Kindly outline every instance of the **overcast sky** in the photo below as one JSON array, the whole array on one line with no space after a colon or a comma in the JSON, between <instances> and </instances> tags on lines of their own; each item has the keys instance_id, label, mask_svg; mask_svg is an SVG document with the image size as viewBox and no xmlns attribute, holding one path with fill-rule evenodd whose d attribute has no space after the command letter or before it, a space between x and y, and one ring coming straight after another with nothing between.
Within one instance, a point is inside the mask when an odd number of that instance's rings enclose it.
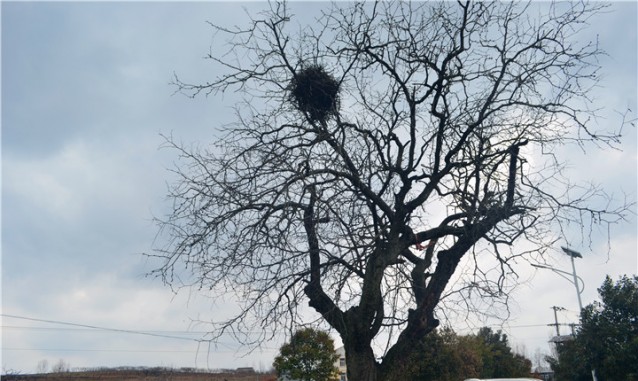
<instances>
[{"instance_id":1,"label":"overcast sky","mask_svg":"<svg viewBox=\"0 0 638 381\"><path fill-rule=\"evenodd\" d=\"M197 342L207 327L192 321L217 319L225 311L208 296L185 292L175 295L157 280L144 276L154 267L140 253L150 252L157 229L151 218L163 215L169 203L165 197L175 152L160 149L163 134L172 134L184 142L210 141L215 135L215 128L231 117L231 99L205 98L190 99L174 93L169 83L175 71L189 81L203 81L216 75L203 57L214 42L207 21L225 25L245 23L245 11L240 3L2 3L2 371L34 372L41 359L53 364L62 359L73 367L122 366L156 366L230 368L245 366L269 369L280 342L267 343L264 349L248 355L228 337L212 347ZM630 108L635 119L637 84L636 2L614 3L609 12L594 19L587 39L598 34L603 48L610 54L602 59L604 76L597 99L604 112L600 123L619 123L618 112ZM552 305L566 308L558 315L562 323L576 322L578 308L573 284L548 270L536 270L522 263L521 278L530 280L514 294L511 320L503 328L514 344L532 356L537 349L548 353L553 319ZM567 242L584 255L576 264L579 275L586 281L583 303L592 303L605 276L637 273L637 230L635 216L625 223L611 227L611 252L603 235L595 237L592 247L579 247L581 237L566 237ZM575 150L569 157L573 177L603 183L610 193L636 199L637 171L636 129L628 125L624 130L622 151L590 150L584 155ZM310 19L327 3L295 3L293 11ZM550 262L557 268L571 273L571 265L558 246ZM252 14L266 5L262 2L244 4Z\"/></svg>"}]
</instances>

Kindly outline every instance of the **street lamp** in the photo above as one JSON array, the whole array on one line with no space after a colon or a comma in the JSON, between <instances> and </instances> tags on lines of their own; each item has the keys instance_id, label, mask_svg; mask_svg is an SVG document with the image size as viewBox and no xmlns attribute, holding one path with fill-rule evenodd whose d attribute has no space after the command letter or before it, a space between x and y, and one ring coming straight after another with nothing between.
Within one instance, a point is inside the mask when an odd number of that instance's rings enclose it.
<instances>
[{"instance_id":1,"label":"street lamp","mask_svg":"<svg viewBox=\"0 0 638 381\"><path fill-rule=\"evenodd\" d=\"M536 264L530 264L534 267L538 268L551 270L571 283L575 285L577 293L579 306L582 311L582 306L581 295L584 289L584 283L583 279L579 276L575 276L575 278L571 278L566 276L567 275L574 277L574 273L571 273L553 268L548 266ZM580 285L577 283L579 281Z\"/></svg>"},{"instance_id":2,"label":"street lamp","mask_svg":"<svg viewBox=\"0 0 638 381\"><path fill-rule=\"evenodd\" d=\"M562 277L573 283L576 289L579 307L579 316L581 316L583 308L582 302L581 295L584 289L584 282L576 273L574 258L582 258L582 255L578 252L566 247L560 246L564 253L570 256L572 265L572 273L570 273L547 266L542 265L532 264L533 267L548 269L556 273ZM592 377L593 381L597 381L596 373L594 369L592 369ZM569 278L563 274L571 275L572 279ZM579 287L578 281L580 281L581 287Z\"/></svg>"},{"instance_id":3,"label":"street lamp","mask_svg":"<svg viewBox=\"0 0 638 381\"><path fill-rule=\"evenodd\" d=\"M563 246L560 247L566 254L570 256L573 272L573 282L576 288L579 306L579 316L582 311L583 307L581 298L581 294L584 288L584 283L581 278L577 277L575 265L574 260L575 257L582 258L582 255L578 252ZM577 284L577 279L581 280L583 287L580 291Z\"/></svg>"}]
</instances>

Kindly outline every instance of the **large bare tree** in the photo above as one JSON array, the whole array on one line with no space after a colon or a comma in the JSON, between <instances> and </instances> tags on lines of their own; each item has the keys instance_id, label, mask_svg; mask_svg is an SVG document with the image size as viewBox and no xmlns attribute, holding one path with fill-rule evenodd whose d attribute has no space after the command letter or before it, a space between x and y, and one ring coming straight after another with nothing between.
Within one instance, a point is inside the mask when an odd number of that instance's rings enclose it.
<instances>
[{"instance_id":1,"label":"large bare tree","mask_svg":"<svg viewBox=\"0 0 638 381\"><path fill-rule=\"evenodd\" d=\"M574 41L575 35L601 6L573 2L539 6L505 2L332 4L312 25L296 25L287 5L274 2L244 28L212 25L218 33L228 35L228 52L211 52L209 58L225 72L208 83L194 84L175 78L177 89L190 96L237 91L245 97L236 106L236 123L223 127L224 138L202 150L167 141L183 156L175 171L179 178L170 193L174 209L160 224L167 243L154 254L164 259L158 273L170 284L185 282L217 294L232 293L242 304L238 315L218 326L221 331L279 330L299 321L299 312L308 303L342 338L347 356L348 376L351 381L400 380L415 345L439 324L441 299L450 292L473 289L482 297L507 296L506 284L517 275L512 261L541 255L568 224L612 223L623 218L628 204L598 203L606 194L596 187L573 184L564 176L561 159L555 156L556 147L567 144L614 146L619 140L615 133L598 130L592 118L597 113L590 100L595 88L600 51L596 41ZM373 343L381 336L388 340L381 356L373 351ZM462 263L470 269L459 276L457 271ZM519 240L525 248L511 248Z\"/></svg>"}]
</instances>

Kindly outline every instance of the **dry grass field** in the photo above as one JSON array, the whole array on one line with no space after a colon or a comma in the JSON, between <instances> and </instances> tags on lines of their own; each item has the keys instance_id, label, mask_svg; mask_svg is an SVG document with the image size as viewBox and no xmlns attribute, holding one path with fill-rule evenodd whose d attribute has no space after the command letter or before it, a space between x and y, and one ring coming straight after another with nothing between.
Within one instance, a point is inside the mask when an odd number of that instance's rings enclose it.
<instances>
[{"instance_id":1,"label":"dry grass field","mask_svg":"<svg viewBox=\"0 0 638 381\"><path fill-rule=\"evenodd\" d=\"M103 370L76 372L48 373L44 374L20 375L4 375L0 377L1 381L117 381L227 381L276 381L276 375L272 373L260 373L249 371L227 371L218 373L196 372L189 372L180 370L162 369L142 369L138 370Z\"/></svg>"}]
</instances>

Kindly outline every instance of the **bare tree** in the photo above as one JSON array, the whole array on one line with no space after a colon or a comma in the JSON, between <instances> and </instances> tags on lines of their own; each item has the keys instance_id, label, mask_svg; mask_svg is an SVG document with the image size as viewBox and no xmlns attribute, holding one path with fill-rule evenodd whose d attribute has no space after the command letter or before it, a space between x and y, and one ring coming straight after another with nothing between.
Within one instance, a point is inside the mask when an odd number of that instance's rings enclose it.
<instances>
[{"instance_id":1,"label":"bare tree","mask_svg":"<svg viewBox=\"0 0 638 381\"><path fill-rule=\"evenodd\" d=\"M42 374L47 372L49 368L49 366L48 361L45 359L43 359L39 361L36 368L36 373Z\"/></svg>"},{"instance_id":2,"label":"bare tree","mask_svg":"<svg viewBox=\"0 0 638 381\"><path fill-rule=\"evenodd\" d=\"M51 372L54 373L58 373L69 372L70 370L70 364L66 362L62 359L58 359L60 360L51 367Z\"/></svg>"},{"instance_id":3,"label":"bare tree","mask_svg":"<svg viewBox=\"0 0 638 381\"><path fill-rule=\"evenodd\" d=\"M544 12L516 3L397 3L383 2L374 4L334 5L311 26L294 27L288 6L274 2L244 29L212 25L218 33L228 35L229 51L208 56L226 71L219 78L204 84L191 84L175 78L177 89L189 96L237 91L245 97L236 107L237 122L225 128L225 136L208 149L185 147L168 137L167 143L179 151L183 160L174 170L180 179L171 190L174 209L160 224L168 243L155 252L164 262L157 271L168 284L196 286L218 294L233 293L242 302L240 314L220 324L218 334L229 331L238 335L262 328L260 341L300 320L299 313L306 301L342 338L347 355L349 380L400 380L415 344L439 324L437 307L445 295L455 292L483 297L507 298L507 285L517 280L513 263L519 258L539 258L567 225L609 224L623 219L629 204L595 203L608 200L602 189L570 183L563 175L562 161L553 154L557 146L569 143L614 146L619 141L616 133L597 130L592 118L596 114L589 97L596 83L600 50L595 41L578 43L572 39L601 4L564 3L544 6ZM380 360L373 350L373 344L382 336L389 338ZM471 269L456 280L458 268L464 263ZM522 241L527 249L513 250L512 243Z\"/></svg>"}]
</instances>

